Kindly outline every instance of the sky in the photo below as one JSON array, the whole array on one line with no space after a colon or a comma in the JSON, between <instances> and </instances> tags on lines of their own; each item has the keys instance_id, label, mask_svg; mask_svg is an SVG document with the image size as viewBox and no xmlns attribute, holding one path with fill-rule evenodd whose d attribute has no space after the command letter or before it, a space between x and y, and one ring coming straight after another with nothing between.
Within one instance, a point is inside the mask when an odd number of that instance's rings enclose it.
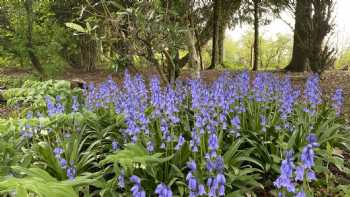
<instances>
[{"instance_id":1,"label":"sky","mask_svg":"<svg viewBox=\"0 0 350 197\"><path fill-rule=\"evenodd\" d=\"M337 45L339 49L344 48L350 46L350 0L336 0L335 11L335 23L334 38L332 41ZM261 28L261 33L262 31L263 36L272 36L278 34L276 33L292 34L292 29L289 25L294 26L294 21L293 16L289 13L285 12L281 14L282 19L276 19L270 24ZM236 40L240 38L246 31L253 31L253 25L245 25L241 27L237 27L232 30L227 31L228 36Z\"/></svg>"}]
</instances>

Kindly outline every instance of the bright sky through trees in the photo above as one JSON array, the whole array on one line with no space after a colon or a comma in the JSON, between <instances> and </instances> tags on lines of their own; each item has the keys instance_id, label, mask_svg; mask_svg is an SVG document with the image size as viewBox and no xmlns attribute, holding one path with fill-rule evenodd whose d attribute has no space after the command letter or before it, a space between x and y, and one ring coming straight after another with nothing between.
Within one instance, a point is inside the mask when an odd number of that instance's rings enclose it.
<instances>
[{"instance_id":1,"label":"bright sky through trees","mask_svg":"<svg viewBox=\"0 0 350 197\"><path fill-rule=\"evenodd\" d=\"M336 25L334 34L334 38L333 42L335 42L340 50L345 47L350 45L350 22L349 24L350 16L350 0L337 0L336 3L335 12L336 16L335 21ZM273 20L271 24L263 27L261 27L264 36L272 36L278 33L283 33L292 34L293 31L289 25L294 25L293 16L289 13L284 12L282 15L283 20L279 19ZM241 27L237 27L233 30L228 30L227 32L229 36L235 39L239 39L246 31L253 31L253 25L245 25Z\"/></svg>"}]
</instances>

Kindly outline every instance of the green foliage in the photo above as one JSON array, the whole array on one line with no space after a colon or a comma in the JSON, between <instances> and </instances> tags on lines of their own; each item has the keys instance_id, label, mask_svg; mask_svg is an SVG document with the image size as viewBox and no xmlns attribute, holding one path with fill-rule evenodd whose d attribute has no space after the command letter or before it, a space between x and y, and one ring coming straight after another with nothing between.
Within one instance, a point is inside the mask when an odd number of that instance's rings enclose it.
<instances>
[{"instance_id":1,"label":"green foliage","mask_svg":"<svg viewBox=\"0 0 350 197\"><path fill-rule=\"evenodd\" d=\"M289 63L292 51L292 44L290 39L288 35L279 34L274 37L269 38L261 37L260 40L260 66L259 70L264 70L281 69ZM252 52L253 42L253 32L248 32L239 40L234 40L227 37L224 44L225 52L225 66L229 68L238 69L250 69L249 66L251 63Z\"/></svg>"},{"instance_id":2,"label":"green foliage","mask_svg":"<svg viewBox=\"0 0 350 197\"><path fill-rule=\"evenodd\" d=\"M11 106L20 106L24 107L28 110L32 112L43 112L46 107L46 98L48 97L53 100L55 100L57 96L60 96L63 103L69 110L68 106L72 104L72 96L81 96L82 90L77 88L73 89L68 81L60 80L51 80L43 82L37 81L33 81L29 80L24 82L23 86L18 88L11 88L3 92L3 97L7 100L7 104Z\"/></svg>"},{"instance_id":3,"label":"green foliage","mask_svg":"<svg viewBox=\"0 0 350 197\"><path fill-rule=\"evenodd\" d=\"M53 177L49 175L46 171L39 168L30 168L28 169L17 166L14 166L13 169L15 173L23 178L10 177L0 178L0 193L3 194L10 193L15 191L17 197L25 197L31 194L35 194L39 196L47 197L51 196L60 197L79 197L78 192L74 189L80 186L92 184L94 180L89 178L89 176L79 177L72 181L58 181Z\"/></svg>"}]
</instances>

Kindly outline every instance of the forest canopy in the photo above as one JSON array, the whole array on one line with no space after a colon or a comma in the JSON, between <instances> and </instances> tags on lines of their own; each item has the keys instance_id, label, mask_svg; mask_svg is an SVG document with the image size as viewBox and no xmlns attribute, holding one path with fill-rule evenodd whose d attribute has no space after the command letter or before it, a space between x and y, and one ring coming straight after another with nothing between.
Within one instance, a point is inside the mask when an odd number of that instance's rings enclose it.
<instances>
[{"instance_id":1,"label":"forest canopy","mask_svg":"<svg viewBox=\"0 0 350 197\"><path fill-rule=\"evenodd\" d=\"M18 67L31 68L41 75L51 75L70 67L90 71L100 67L115 71L127 69L132 70L149 67L156 69L165 81L173 81L184 67L192 69L198 74L200 70L218 68L265 70L278 69L284 69L288 71L301 71L310 70L317 72L336 67L343 67L349 63L348 57L350 53L348 48L338 52L329 42L334 28L334 10L335 0L226 0L157 0L145 1L123 0L78 0L74 1L66 0L0 0L0 67ZM279 34L273 37L264 35L261 28L269 24L274 20L280 18L283 12L291 12L295 20L293 27L293 35L285 34ZM239 28L242 24L251 26L251 31L246 32L238 41L227 36L226 30Z\"/></svg>"}]
</instances>

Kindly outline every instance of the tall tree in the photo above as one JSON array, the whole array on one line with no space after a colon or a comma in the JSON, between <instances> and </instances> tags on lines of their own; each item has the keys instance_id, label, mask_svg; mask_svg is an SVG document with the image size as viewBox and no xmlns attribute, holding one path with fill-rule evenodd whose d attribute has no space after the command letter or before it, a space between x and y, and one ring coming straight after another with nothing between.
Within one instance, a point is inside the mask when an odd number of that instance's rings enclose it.
<instances>
[{"instance_id":1,"label":"tall tree","mask_svg":"<svg viewBox=\"0 0 350 197\"><path fill-rule=\"evenodd\" d=\"M286 68L287 71L301 72L305 70L307 66L308 60L308 46L307 46L309 35L310 30L309 30L311 22L312 6L312 1L308 0L296 0L295 15L294 38L293 45L293 49L291 62L289 64Z\"/></svg>"},{"instance_id":2,"label":"tall tree","mask_svg":"<svg viewBox=\"0 0 350 197\"><path fill-rule=\"evenodd\" d=\"M27 47L28 55L34 68L41 74L43 75L44 74L44 70L37 56L36 56L32 40L33 26L34 21L33 16L34 18L33 11L33 0L26 0L24 3L25 8L27 16L27 35L26 33L27 41Z\"/></svg>"},{"instance_id":3,"label":"tall tree","mask_svg":"<svg viewBox=\"0 0 350 197\"><path fill-rule=\"evenodd\" d=\"M254 43L253 52L254 56L253 58L254 60L253 65L253 69L255 72L258 68L259 58L259 12L260 14L259 8L260 4L260 0L253 0L254 8Z\"/></svg>"},{"instance_id":4,"label":"tall tree","mask_svg":"<svg viewBox=\"0 0 350 197\"><path fill-rule=\"evenodd\" d=\"M310 28L309 43L310 45L309 50L310 50L309 54L310 69L315 72L320 72L329 67L332 67L335 62L334 54L335 50L324 43L326 37L332 30L334 26L332 22L334 9L334 0L312 0L313 9L313 13Z\"/></svg>"},{"instance_id":5,"label":"tall tree","mask_svg":"<svg viewBox=\"0 0 350 197\"><path fill-rule=\"evenodd\" d=\"M210 69L214 69L219 63L219 46L220 42L219 41L220 33L220 29L223 28L222 25L222 0L214 0L213 13L213 24L212 43L212 55L211 64L209 68Z\"/></svg>"}]
</instances>

